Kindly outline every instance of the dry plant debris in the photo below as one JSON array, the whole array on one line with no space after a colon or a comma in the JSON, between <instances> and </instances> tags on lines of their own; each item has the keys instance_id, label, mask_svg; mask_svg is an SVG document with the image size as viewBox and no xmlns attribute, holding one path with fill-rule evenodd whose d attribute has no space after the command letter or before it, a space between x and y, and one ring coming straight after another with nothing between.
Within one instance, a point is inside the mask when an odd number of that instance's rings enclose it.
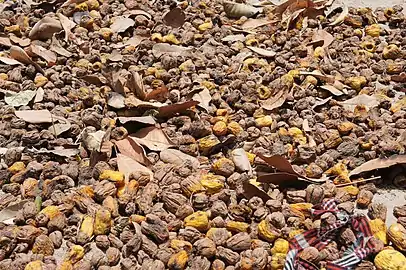
<instances>
[{"instance_id":1,"label":"dry plant debris","mask_svg":"<svg viewBox=\"0 0 406 270\"><path fill-rule=\"evenodd\" d=\"M352 262L353 269L395 270L406 268L406 204L392 208L397 223L386 225L388 206L373 199L379 187L391 184L401 188L406 187L406 53L406 18L402 7L354 8L323 0L290 0L274 6L270 1L74 0L5 0L0 5L0 269L42 270L49 269L143 269L290 270L291 263L310 269L331 269L348 249L359 248L360 230L368 239L367 256ZM308 236L333 227L327 244L318 250ZM309 245L302 250L288 245L304 235ZM366 211L361 227L356 224L359 208Z\"/></svg>"}]
</instances>

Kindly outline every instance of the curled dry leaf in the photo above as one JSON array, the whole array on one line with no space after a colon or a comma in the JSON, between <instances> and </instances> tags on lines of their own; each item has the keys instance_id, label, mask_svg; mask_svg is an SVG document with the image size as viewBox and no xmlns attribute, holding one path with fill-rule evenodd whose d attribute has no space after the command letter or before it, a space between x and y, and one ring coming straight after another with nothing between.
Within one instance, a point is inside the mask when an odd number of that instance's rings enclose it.
<instances>
[{"instance_id":1,"label":"curled dry leaf","mask_svg":"<svg viewBox=\"0 0 406 270\"><path fill-rule=\"evenodd\" d=\"M15 115L19 118L29 123L35 124L46 123L52 123L53 119L52 114L47 110L22 110L20 111L15 111Z\"/></svg>"},{"instance_id":2,"label":"curled dry leaf","mask_svg":"<svg viewBox=\"0 0 406 270\"><path fill-rule=\"evenodd\" d=\"M101 86L106 84L107 83L107 79L106 78L102 76L92 75L86 75L82 77L79 78L91 84L93 84L97 86Z\"/></svg>"},{"instance_id":3,"label":"curled dry leaf","mask_svg":"<svg viewBox=\"0 0 406 270\"><path fill-rule=\"evenodd\" d=\"M167 96L169 92L169 91L167 87L163 85L146 94L145 100L160 100L165 99L165 101Z\"/></svg>"},{"instance_id":4,"label":"curled dry leaf","mask_svg":"<svg viewBox=\"0 0 406 270\"><path fill-rule=\"evenodd\" d=\"M129 157L122 154L117 154L117 162L118 170L124 174L127 180L128 180L130 174L137 171L149 173L150 177L151 182L153 179L153 172L148 168L144 166L135 160Z\"/></svg>"},{"instance_id":5,"label":"curled dry leaf","mask_svg":"<svg viewBox=\"0 0 406 270\"><path fill-rule=\"evenodd\" d=\"M147 157L144 148L137 142L132 138L130 137L125 138L125 139L113 142L116 146L120 153L137 161L146 166L150 166L152 164L151 163Z\"/></svg>"},{"instance_id":6,"label":"curled dry leaf","mask_svg":"<svg viewBox=\"0 0 406 270\"><path fill-rule=\"evenodd\" d=\"M128 17L134 17L140 15L144 16L148 19L150 20L152 19L152 15L149 13L141 9L133 9L135 10L131 10L124 13L125 16Z\"/></svg>"},{"instance_id":7,"label":"curled dry leaf","mask_svg":"<svg viewBox=\"0 0 406 270\"><path fill-rule=\"evenodd\" d=\"M26 52L21 48L17 46L11 46L9 53L9 56L14 59L24 64L32 64L37 70L43 74L44 74L44 72L42 68L30 58Z\"/></svg>"},{"instance_id":8,"label":"curled dry leaf","mask_svg":"<svg viewBox=\"0 0 406 270\"><path fill-rule=\"evenodd\" d=\"M160 152L160 159L164 162L172 164L182 166L188 159L191 163L193 168L196 169L200 166L200 163L197 158L194 157L175 149L167 149Z\"/></svg>"},{"instance_id":9,"label":"curled dry leaf","mask_svg":"<svg viewBox=\"0 0 406 270\"><path fill-rule=\"evenodd\" d=\"M359 105L365 105L368 110L379 105L381 103L380 102L376 96L371 96L364 94L362 94L355 97L339 103L343 108L349 111L354 111L355 107Z\"/></svg>"},{"instance_id":10,"label":"curled dry leaf","mask_svg":"<svg viewBox=\"0 0 406 270\"><path fill-rule=\"evenodd\" d=\"M165 24L172 27L177 28L183 25L185 21L185 14L180 8L176 7L168 12L164 15L163 20Z\"/></svg>"},{"instance_id":11,"label":"curled dry leaf","mask_svg":"<svg viewBox=\"0 0 406 270\"><path fill-rule=\"evenodd\" d=\"M50 39L53 35L55 33L59 32L63 29L60 21L50 17L44 17L44 18L37 22L31 30L29 34L29 38L32 40L36 40L38 39L43 40Z\"/></svg>"},{"instance_id":12,"label":"curled dry leaf","mask_svg":"<svg viewBox=\"0 0 406 270\"><path fill-rule=\"evenodd\" d=\"M343 5L342 10L343 10L341 14L331 23L330 22L330 26L334 26L342 23L347 15L348 15L349 11L348 7L347 5Z\"/></svg>"},{"instance_id":13,"label":"curled dry leaf","mask_svg":"<svg viewBox=\"0 0 406 270\"><path fill-rule=\"evenodd\" d=\"M110 28L113 32L118 33L124 32L129 28L135 25L135 21L130 18L122 17L116 17L114 21Z\"/></svg>"},{"instance_id":14,"label":"curled dry leaf","mask_svg":"<svg viewBox=\"0 0 406 270\"><path fill-rule=\"evenodd\" d=\"M228 1L223 1L223 7L225 12L228 17L233 18L239 18L244 16L248 18L262 12L262 8L257 8L253 6L245 4Z\"/></svg>"},{"instance_id":15,"label":"curled dry leaf","mask_svg":"<svg viewBox=\"0 0 406 270\"><path fill-rule=\"evenodd\" d=\"M144 100L146 99L146 93L142 77L138 72L132 71L131 71L128 78L126 86L136 95L139 99Z\"/></svg>"},{"instance_id":16,"label":"curled dry leaf","mask_svg":"<svg viewBox=\"0 0 406 270\"><path fill-rule=\"evenodd\" d=\"M125 95L125 91L124 86L126 81L124 77L121 76L119 72L113 71L108 71L110 72L104 71L102 73L107 80L108 83L112 89L116 92L120 94Z\"/></svg>"},{"instance_id":17,"label":"curled dry leaf","mask_svg":"<svg viewBox=\"0 0 406 270\"><path fill-rule=\"evenodd\" d=\"M35 96L36 95L36 91L28 90L24 90L26 91L17 92L19 93L8 91L5 94L5 95L4 99L7 104L12 106L15 107L23 106L28 105Z\"/></svg>"},{"instance_id":18,"label":"curled dry leaf","mask_svg":"<svg viewBox=\"0 0 406 270\"><path fill-rule=\"evenodd\" d=\"M63 13L58 13L57 15L60 21L62 27L65 33L65 41L67 42L69 39L69 37L73 36L71 29L73 29L76 25L76 23L72 21L67 17L62 14Z\"/></svg>"},{"instance_id":19,"label":"curled dry leaf","mask_svg":"<svg viewBox=\"0 0 406 270\"><path fill-rule=\"evenodd\" d=\"M57 59L57 55L53 52L44 48L44 47L38 45L32 44L31 44L30 48L33 53L47 61L48 65L53 65L56 63Z\"/></svg>"},{"instance_id":20,"label":"curled dry leaf","mask_svg":"<svg viewBox=\"0 0 406 270\"><path fill-rule=\"evenodd\" d=\"M248 199L250 199L253 197L258 197L262 199L263 201L267 201L271 199L271 197L264 191L255 184L248 181L244 181L243 184L243 192L244 196Z\"/></svg>"},{"instance_id":21,"label":"curled dry leaf","mask_svg":"<svg viewBox=\"0 0 406 270\"><path fill-rule=\"evenodd\" d=\"M62 148L58 149L50 150L45 149L41 149L39 150L33 149L35 153L41 154L42 153L52 154L63 157L71 157L75 156L79 154L79 150L74 148L69 148L67 149Z\"/></svg>"},{"instance_id":22,"label":"curled dry leaf","mask_svg":"<svg viewBox=\"0 0 406 270\"><path fill-rule=\"evenodd\" d=\"M206 88L203 89L203 90L198 93L194 94L195 95L191 98L194 100L198 102L199 102L198 106L204 108L207 112L209 108L209 104L212 98L210 94L210 91Z\"/></svg>"},{"instance_id":23,"label":"curled dry leaf","mask_svg":"<svg viewBox=\"0 0 406 270\"><path fill-rule=\"evenodd\" d=\"M247 48L248 48L254 52L262 56L267 57L274 57L276 54L276 52L260 48L251 46L247 46Z\"/></svg>"},{"instance_id":24,"label":"curled dry leaf","mask_svg":"<svg viewBox=\"0 0 406 270\"><path fill-rule=\"evenodd\" d=\"M406 155L394 155L388 158L379 158L368 161L353 170L349 173L349 176L354 176L364 172L367 172L372 171L378 169L386 168L399 164L406 164Z\"/></svg>"},{"instance_id":25,"label":"curled dry leaf","mask_svg":"<svg viewBox=\"0 0 406 270\"><path fill-rule=\"evenodd\" d=\"M188 101L184 102L161 106L159 109L159 114L156 116L161 117L168 117L177 113L185 111L185 110L190 108L199 104L199 102L197 101Z\"/></svg>"},{"instance_id":26,"label":"curled dry leaf","mask_svg":"<svg viewBox=\"0 0 406 270\"><path fill-rule=\"evenodd\" d=\"M339 90L335 87L332 85L326 84L328 85L320 86L320 88L321 88L328 91L332 94L336 96L340 96L344 94L343 92Z\"/></svg>"},{"instance_id":27,"label":"curled dry leaf","mask_svg":"<svg viewBox=\"0 0 406 270\"><path fill-rule=\"evenodd\" d=\"M154 44L152 48L152 53L155 57L159 58L160 57L164 54L168 54L175 57L177 56L186 54L191 52L192 50L192 48L184 47L176 45L172 45L165 43L156 43L158 44Z\"/></svg>"},{"instance_id":28,"label":"curled dry leaf","mask_svg":"<svg viewBox=\"0 0 406 270\"><path fill-rule=\"evenodd\" d=\"M151 150L154 151L161 151L169 148L173 146L174 146L174 144L166 134L161 129L154 126L150 127L148 127L141 129L135 133L131 134L131 138L138 143L147 147Z\"/></svg>"}]
</instances>

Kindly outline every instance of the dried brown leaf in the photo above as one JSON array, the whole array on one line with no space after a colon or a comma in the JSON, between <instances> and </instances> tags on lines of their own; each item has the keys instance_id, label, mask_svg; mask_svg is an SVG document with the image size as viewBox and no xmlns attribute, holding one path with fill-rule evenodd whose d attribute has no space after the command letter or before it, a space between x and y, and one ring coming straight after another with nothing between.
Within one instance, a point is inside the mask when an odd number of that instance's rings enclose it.
<instances>
[{"instance_id":1,"label":"dried brown leaf","mask_svg":"<svg viewBox=\"0 0 406 270\"><path fill-rule=\"evenodd\" d=\"M108 99L108 105L114 108L119 109L125 108L125 97L119 93L113 92L111 94L110 92L110 97Z\"/></svg>"},{"instance_id":2,"label":"dried brown leaf","mask_svg":"<svg viewBox=\"0 0 406 270\"><path fill-rule=\"evenodd\" d=\"M47 110L23 110L19 111L15 111L15 115L19 118L20 118L29 123L35 124L46 123L52 123L53 119L52 114Z\"/></svg>"},{"instance_id":3,"label":"dried brown leaf","mask_svg":"<svg viewBox=\"0 0 406 270\"><path fill-rule=\"evenodd\" d=\"M4 36L0 36L0 45L7 47L11 47L12 45L12 44L9 37Z\"/></svg>"},{"instance_id":4,"label":"dried brown leaf","mask_svg":"<svg viewBox=\"0 0 406 270\"><path fill-rule=\"evenodd\" d=\"M245 4L228 1L223 1L223 7L225 12L228 17L233 18L239 18L244 16L248 18L262 12L262 8L257 8L253 6Z\"/></svg>"},{"instance_id":5,"label":"dried brown leaf","mask_svg":"<svg viewBox=\"0 0 406 270\"><path fill-rule=\"evenodd\" d=\"M244 196L248 199L250 199L253 197L258 197L265 201L271 200L271 197L264 191L257 186L253 184L248 181L244 181L243 184L243 192Z\"/></svg>"},{"instance_id":6,"label":"dried brown leaf","mask_svg":"<svg viewBox=\"0 0 406 270\"><path fill-rule=\"evenodd\" d=\"M264 18L258 19L254 19L250 18L244 22L240 27L244 30L252 30L259 27L275 23L278 21L272 20L272 21L268 19Z\"/></svg>"},{"instance_id":7,"label":"dried brown leaf","mask_svg":"<svg viewBox=\"0 0 406 270\"><path fill-rule=\"evenodd\" d=\"M332 85L326 84L328 85L320 86L320 88L321 88L328 91L332 94L336 96L340 96L344 94L343 92L339 90L335 87Z\"/></svg>"},{"instance_id":8,"label":"dried brown leaf","mask_svg":"<svg viewBox=\"0 0 406 270\"><path fill-rule=\"evenodd\" d=\"M373 171L373 170L386 168L399 164L406 164L406 155L394 155L388 158L379 158L368 161L365 163L356 168L349 173L349 176L353 176L365 172Z\"/></svg>"},{"instance_id":9,"label":"dried brown leaf","mask_svg":"<svg viewBox=\"0 0 406 270\"><path fill-rule=\"evenodd\" d=\"M241 42L245 41L246 37L242 34L238 34L236 35L229 35L223 38L222 41L225 42L232 42L241 41Z\"/></svg>"},{"instance_id":10,"label":"dried brown leaf","mask_svg":"<svg viewBox=\"0 0 406 270\"><path fill-rule=\"evenodd\" d=\"M16 43L23 47L29 46L31 42L31 40L27 38L23 39L18 37L14 35L10 35L10 40L14 43Z\"/></svg>"},{"instance_id":11,"label":"dried brown leaf","mask_svg":"<svg viewBox=\"0 0 406 270\"><path fill-rule=\"evenodd\" d=\"M343 6L343 10L341 14L331 23L330 22L330 26L334 26L342 23L347 15L348 15L349 11L348 7L349 6L345 5Z\"/></svg>"},{"instance_id":12,"label":"dried brown leaf","mask_svg":"<svg viewBox=\"0 0 406 270\"><path fill-rule=\"evenodd\" d=\"M107 79L106 78L102 76L92 75L86 75L82 77L79 78L91 84L93 84L97 86L101 86L106 84L107 83Z\"/></svg>"},{"instance_id":13,"label":"dried brown leaf","mask_svg":"<svg viewBox=\"0 0 406 270\"><path fill-rule=\"evenodd\" d=\"M330 101L332 98L331 96L325 99L317 100L316 100L315 104L312 107L313 110L319 106L323 105Z\"/></svg>"},{"instance_id":14,"label":"dried brown leaf","mask_svg":"<svg viewBox=\"0 0 406 270\"><path fill-rule=\"evenodd\" d=\"M161 100L162 102L162 99L166 100L166 98L169 92L168 88L165 86L161 86L148 93L147 94L145 98L145 100L149 101L150 100Z\"/></svg>"},{"instance_id":15,"label":"dried brown leaf","mask_svg":"<svg viewBox=\"0 0 406 270\"><path fill-rule=\"evenodd\" d=\"M276 54L276 52L272 51L257 47L249 46L246 47L248 48L254 52L262 56L267 57L274 57Z\"/></svg>"},{"instance_id":16,"label":"dried brown leaf","mask_svg":"<svg viewBox=\"0 0 406 270\"><path fill-rule=\"evenodd\" d=\"M19 202L8 206L0 211L0 222L6 223L7 224L11 224L9 223L10 221L12 225L12 221L17 215L17 214L23 207L28 201L29 200L24 200Z\"/></svg>"},{"instance_id":17,"label":"dried brown leaf","mask_svg":"<svg viewBox=\"0 0 406 270\"><path fill-rule=\"evenodd\" d=\"M121 76L119 72L113 71L103 71L102 73L107 80L108 83L112 89L116 92L120 94L125 95L125 91L124 86L126 82L125 78Z\"/></svg>"},{"instance_id":18,"label":"dried brown leaf","mask_svg":"<svg viewBox=\"0 0 406 270\"><path fill-rule=\"evenodd\" d=\"M318 42L316 43L322 42L322 47L325 48L329 46L334 40L335 39L333 35L322 29L318 29L320 30L315 31L312 37L312 41L311 44Z\"/></svg>"},{"instance_id":19,"label":"dried brown leaf","mask_svg":"<svg viewBox=\"0 0 406 270\"><path fill-rule=\"evenodd\" d=\"M367 109L370 109L379 105L380 103L379 99L375 96L370 96L365 94L361 94L353 98L338 103L345 109L349 111L354 111L355 107L358 105L365 105Z\"/></svg>"},{"instance_id":20,"label":"dried brown leaf","mask_svg":"<svg viewBox=\"0 0 406 270\"><path fill-rule=\"evenodd\" d=\"M156 123L155 119L151 116L143 116L139 117L117 117L117 120L122 124L124 124L128 122L136 122L151 125L155 125Z\"/></svg>"},{"instance_id":21,"label":"dried brown leaf","mask_svg":"<svg viewBox=\"0 0 406 270\"><path fill-rule=\"evenodd\" d=\"M124 174L126 178L127 179L128 179L130 174L137 171L144 172L148 173L150 175L150 179L152 182L153 178L153 172L148 168L144 166L135 160L122 154L117 154L117 162L118 170Z\"/></svg>"},{"instance_id":22,"label":"dried brown leaf","mask_svg":"<svg viewBox=\"0 0 406 270\"><path fill-rule=\"evenodd\" d=\"M132 71L130 74L126 85L136 96L137 97L142 100L145 100L147 95L143 82L142 77L138 72Z\"/></svg>"},{"instance_id":23,"label":"dried brown leaf","mask_svg":"<svg viewBox=\"0 0 406 270\"><path fill-rule=\"evenodd\" d=\"M109 61L116 62L122 61L123 59L123 55L121 55L120 51L116 50L114 50L109 56L109 58L108 56Z\"/></svg>"},{"instance_id":24,"label":"dried brown leaf","mask_svg":"<svg viewBox=\"0 0 406 270\"><path fill-rule=\"evenodd\" d=\"M53 36L52 41L50 46L50 50L58 54L69 58L70 57L72 56L72 53L63 48L62 46L55 36Z\"/></svg>"},{"instance_id":25,"label":"dried brown leaf","mask_svg":"<svg viewBox=\"0 0 406 270\"><path fill-rule=\"evenodd\" d=\"M76 23L72 21L67 17L65 16L61 13L57 13L57 15L60 21L62 27L65 33L65 42L67 42L71 36L74 36L71 31L76 25ZM83 0L82 2L84 2Z\"/></svg>"},{"instance_id":26,"label":"dried brown leaf","mask_svg":"<svg viewBox=\"0 0 406 270\"><path fill-rule=\"evenodd\" d=\"M130 18L122 17L116 17L114 21L110 28L113 32L118 33L124 32L129 28L135 25L135 21Z\"/></svg>"},{"instance_id":27,"label":"dried brown leaf","mask_svg":"<svg viewBox=\"0 0 406 270\"><path fill-rule=\"evenodd\" d=\"M194 157L175 149L167 149L160 152L160 159L164 162L180 166L184 164L186 161L190 161L190 164L191 162L193 168L195 169L199 168L200 164L200 163L197 158Z\"/></svg>"},{"instance_id":28,"label":"dried brown leaf","mask_svg":"<svg viewBox=\"0 0 406 270\"><path fill-rule=\"evenodd\" d=\"M198 93L195 94L192 98L192 100L199 102L198 106L203 108L207 111L208 111L210 102L211 102L212 98L210 94L210 91L206 88L203 89L203 90Z\"/></svg>"},{"instance_id":29,"label":"dried brown leaf","mask_svg":"<svg viewBox=\"0 0 406 270\"><path fill-rule=\"evenodd\" d=\"M125 16L129 17L141 15L146 17L146 18L150 20L152 19L152 15L149 13L143 10L139 9L136 9L132 10L125 12Z\"/></svg>"},{"instance_id":30,"label":"dried brown leaf","mask_svg":"<svg viewBox=\"0 0 406 270\"><path fill-rule=\"evenodd\" d=\"M38 39L43 40L50 39L53 35L55 33L59 32L63 29L60 21L50 17L44 17L44 18L37 22L31 30L29 34L29 38L32 40L36 40Z\"/></svg>"},{"instance_id":31,"label":"dried brown leaf","mask_svg":"<svg viewBox=\"0 0 406 270\"><path fill-rule=\"evenodd\" d=\"M113 142L116 146L118 149L120 153L137 161L146 166L150 166L152 164L151 163L147 157L144 149L140 144L130 137L125 138L125 139Z\"/></svg>"},{"instance_id":32,"label":"dried brown leaf","mask_svg":"<svg viewBox=\"0 0 406 270\"><path fill-rule=\"evenodd\" d=\"M31 44L30 48L33 53L47 61L48 65L53 65L56 63L57 59L57 55L53 52L44 48L44 47L38 45L32 44Z\"/></svg>"},{"instance_id":33,"label":"dried brown leaf","mask_svg":"<svg viewBox=\"0 0 406 270\"><path fill-rule=\"evenodd\" d=\"M199 102L197 101L187 101L185 102L168 105L165 105L159 108L159 112L158 117L166 117L185 111L185 110L190 108L199 104Z\"/></svg>"},{"instance_id":34,"label":"dried brown leaf","mask_svg":"<svg viewBox=\"0 0 406 270\"><path fill-rule=\"evenodd\" d=\"M160 57L164 54L168 54L172 56L176 56L183 55L187 53L190 53L192 49L187 47L184 47L176 45L172 45L165 43L156 43L158 44L154 44L152 48L152 53L155 57L159 58Z\"/></svg>"},{"instance_id":35,"label":"dried brown leaf","mask_svg":"<svg viewBox=\"0 0 406 270\"><path fill-rule=\"evenodd\" d=\"M282 88L284 89L281 89L275 93L261 104L262 108L266 109L267 110L272 110L279 107L283 105L288 95L289 91L290 90L286 87Z\"/></svg>"},{"instance_id":36,"label":"dried brown leaf","mask_svg":"<svg viewBox=\"0 0 406 270\"><path fill-rule=\"evenodd\" d=\"M10 47L9 56L14 59L24 64L32 64L37 70L43 74L44 74L44 72L42 68L30 58L26 52L21 48L13 45L13 46Z\"/></svg>"},{"instance_id":37,"label":"dried brown leaf","mask_svg":"<svg viewBox=\"0 0 406 270\"><path fill-rule=\"evenodd\" d=\"M177 28L183 25L185 21L185 14L180 8L176 7L168 12L164 15L163 20L165 24L172 27Z\"/></svg>"},{"instance_id":38,"label":"dried brown leaf","mask_svg":"<svg viewBox=\"0 0 406 270\"><path fill-rule=\"evenodd\" d=\"M169 148L175 145L170 139L163 131L163 130L154 126L150 126L152 127L148 127L141 129L132 135L131 133L131 138L138 143L147 147L151 150L154 151L161 151Z\"/></svg>"},{"instance_id":39,"label":"dried brown leaf","mask_svg":"<svg viewBox=\"0 0 406 270\"><path fill-rule=\"evenodd\" d=\"M0 62L1 62L8 65L22 65L24 64L14 59L9 58L5 57L0 57Z\"/></svg>"},{"instance_id":40,"label":"dried brown leaf","mask_svg":"<svg viewBox=\"0 0 406 270\"><path fill-rule=\"evenodd\" d=\"M75 156L79 154L79 150L74 148L68 149L61 148L61 149L48 150L46 149L36 150L36 153L40 153L38 154L45 153L50 153L58 156L65 157L71 157Z\"/></svg>"}]
</instances>

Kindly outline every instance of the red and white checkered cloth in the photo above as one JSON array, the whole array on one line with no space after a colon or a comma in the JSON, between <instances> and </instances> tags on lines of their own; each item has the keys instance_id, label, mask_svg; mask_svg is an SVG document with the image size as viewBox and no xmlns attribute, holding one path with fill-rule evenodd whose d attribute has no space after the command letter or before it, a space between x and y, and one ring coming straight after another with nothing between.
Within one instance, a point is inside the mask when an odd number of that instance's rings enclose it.
<instances>
[{"instance_id":1,"label":"red and white checkered cloth","mask_svg":"<svg viewBox=\"0 0 406 270\"><path fill-rule=\"evenodd\" d=\"M315 265L298 257L299 252L308 247L315 247L320 251L330 243L337 235L339 229L345 226L351 226L357 238L357 242L347 249L342 258L331 262L327 262L326 270L347 270L352 269L367 256L374 252L374 246L368 241L372 234L369 226L368 219L364 216L356 216L352 217L345 212L338 209L336 200L332 199L324 202L312 209L312 214L316 217L328 212L335 214L337 218L337 222L331 225L322 227L319 229L313 229L297 236L290 240L290 244L289 251L287 255L284 270L318 270L319 268Z\"/></svg>"}]
</instances>

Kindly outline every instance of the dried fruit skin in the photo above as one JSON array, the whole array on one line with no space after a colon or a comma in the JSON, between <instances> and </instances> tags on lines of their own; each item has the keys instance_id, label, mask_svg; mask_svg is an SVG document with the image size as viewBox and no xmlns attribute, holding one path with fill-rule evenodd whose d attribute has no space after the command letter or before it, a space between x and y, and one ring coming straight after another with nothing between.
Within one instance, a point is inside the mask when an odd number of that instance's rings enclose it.
<instances>
[{"instance_id":1,"label":"dried fruit skin","mask_svg":"<svg viewBox=\"0 0 406 270\"><path fill-rule=\"evenodd\" d=\"M99 177L99 180L108 180L115 183L119 184L123 184L124 182L124 174L120 172L116 171L108 170L106 170L102 172Z\"/></svg>"},{"instance_id":2,"label":"dried fruit skin","mask_svg":"<svg viewBox=\"0 0 406 270\"><path fill-rule=\"evenodd\" d=\"M93 236L94 228L94 219L90 216L85 216L83 219L80 229L80 232L87 236L89 238Z\"/></svg>"},{"instance_id":3,"label":"dried fruit skin","mask_svg":"<svg viewBox=\"0 0 406 270\"><path fill-rule=\"evenodd\" d=\"M53 243L49 237L45 235L40 235L40 236L36 238L32 249L32 252L36 254L42 254L45 256L49 256L53 255L54 251L54 247Z\"/></svg>"},{"instance_id":4,"label":"dried fruit skin","mask_svg":"<svg viewBox=\"0 0 406 270\"><path fill-rule=\"evenodd\" d=\"M226 224L227 231L228 230L232 232L247 232L248 228L249 228L249 224L244 222L232 221L228 221Z\"/></svg>"},{"instance_id":5,"label":"dried fruit skin","mask_svg":"<svg viewBox=\"0 0 406 270\"><path fill-rule=\"evenodd\" d=\"M199 211L187 216L184 220L184 225L187 226L193 227L199 230L200 231L207 231L209 227L209 220L206 212L200 211Z\"/></svg>"},{"instance_id":6,"label":"dried fruit skin","mask_svg":"<svg viewBox=\"0 0 406 270\"><path fill-rule=\"evenodd\" d=\"M182 250L182 251L172 255L169 260L168 263L168 268L170 269L177 270L181 270L185 268L188 259L188 255L186 251Z\"/></svg>"},{"instance_id":7,"label":"dried fruit skin","mask_svg":"<svg viewBox=\"0 0 406 270\"><path fill-rule=\"evenodd\" d=\"M85 251L83 247L79 245L73 245L71 248L67 257L65 260L73 264L77 262L83 258L85 253Z\"/></svg>"},{"instance_id":8,"label":"dried fruit skin","mask_svg":"<svg viewBox=\"0 0 406 270\"><path fill-rule=\"evenodd\" d=\"M226 123L222 121L218 121L218 123L217 121L213 127L213 133L218 136L223 136L227 134L227 125Z\"/></svg>"},{"instance_id":9,"label":"dried fruit skin","mask_svg":"<svg viewBox=\"0 0 406 270\"><path fill-rule=\"evenodd\" d=\"M402 251L406 251L406 230L401 224L395 223L390 226L387 233L388 235L389 240L400 250Z\"/></svg>"},{"instance_id":10,"label":"dried fruit skin","mask_svg":"<svg viewBox=\"0 0 406 270\"><path fill-rule=\"evenodd\" d=\"M284 266L285 262L286 254L278 253L274 254L273 254L271 258L271 270L282 270Z\"/></svg>"},{"instance_id":11,"label":"dried fruit skin","mask_svg":"<svg viewBox=\"0 0 406 270\"><path fill-rule=\"evenodd\" d=\"M44 263L42 261L38 260L30 262L25 266L24 270L42 270L44 265Z\"/></svg>"},{"instance_id":12,"label":"dried fruit skin","mask_svg":"<svg viewBox=\"0 0 406 270\"><path fill-rule=\"evenodd\" d=\"M273 226L268 220L269 219L265 219L261 221L258 226L258 233L261 238L269 242L274 242L279 236L280 235Z\"/></svg>"},{"instance_id":13,"label":"dried fruit skin","mask_svg":"<svg viewBox=\"0 0 406 270\"><path fill-rule=\"evenodd\" d=\"M223 189L224 188L224 184L222 180L221 181L221 176L217 176L209 173L202 176L202 178L200 181L201 185L205 188L207 193L212 194L216 193Z\"/></svg>"},{"instance_id":14,"label":"dried fruit skin","mask_svg":"<svg viewBox=\"0 0 406 270\"><path fill-rule=\"evenodd\" d=\"M403 254L399 252L394 250L387 249L379 252L376 256L374 260L375 266L376 266L378 270L401 270L406 269L406 258Z\"/></svg>"},{"instance_id":15,"label":"dried fruit skin","mask_svg":"<svg viewBox=\"0 0 406 270\"><path fill-rule=\"evenodd\" d=\"M271 116L267 115L266 116L258 118L255 121L257 126L260 127L267 127L271 126L273 121Z\"/></svg>"}]
</instances>

